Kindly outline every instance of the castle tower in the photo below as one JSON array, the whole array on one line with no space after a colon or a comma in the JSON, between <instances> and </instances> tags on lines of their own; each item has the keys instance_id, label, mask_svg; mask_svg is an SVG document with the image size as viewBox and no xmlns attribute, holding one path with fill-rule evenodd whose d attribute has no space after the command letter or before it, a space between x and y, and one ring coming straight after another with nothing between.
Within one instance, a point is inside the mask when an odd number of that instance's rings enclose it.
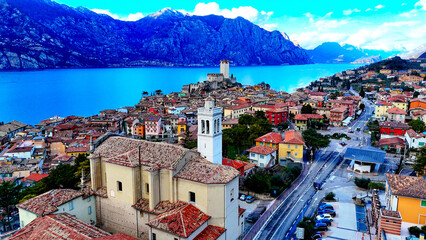
<instances>
[{"instance_id":1,"label":"castle tower","mask_svg":"<svg viewBox=\"0 0 426 240\"><path fill-rule=\"evenodd\" d=\"M215 107L215 103L213 98L209 97L205 101L205 106L198 109L198 115L197 113L198 123L197 150L204 157L208 160L213 163L220 164L222 163L222 132L221 125L222 109L219 107Z\"/></svg>"},{"instance_id":2,"label":"castle tower","mask_svg":"<svg viewBox=\"0 0 426 240\"><path fill-rule=\"evenodd\" d=\"M229 60L221 60L220 67L220 73L222 73L224 77L225 78L229 78Z\"/></svg>"}]
</instances>

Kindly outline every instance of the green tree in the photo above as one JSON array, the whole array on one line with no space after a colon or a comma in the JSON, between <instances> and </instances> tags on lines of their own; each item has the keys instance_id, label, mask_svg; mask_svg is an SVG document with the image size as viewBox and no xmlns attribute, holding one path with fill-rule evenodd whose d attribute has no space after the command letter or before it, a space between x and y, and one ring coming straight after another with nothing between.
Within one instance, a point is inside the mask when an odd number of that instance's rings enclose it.
<instances>
[{"instance_id":1,"label":"green tree","mask_svg":"<svg viewBox=\"0 0 426 240\"><path fill-rule=\"evenodd\" d=\"M82 168L86 176L90 173L90 161L87 154L79 154L75 160L75 165L77 168L75 174L78 179L82 178L81 177L82 171Z\"/></svg>"},{"instance_id":2,"label":"green tree","mask_svg":"<svg viewBox=\"0 0 426 240\"><path fill-rule=\"evenodd\" d=\"M191 132L190 134L189 128L186 128L184 136L182 140L183 144L184 147L189 149L193 149L193 148L197 147L197 140L193 138Z\"/></svg>"},{"instance_id":3,"label":"green tree","mask_svg":"<svg viewBox=\"0 0 426 240\"><path fill-rule=\"evenodd\" d=\"M370 184L371 180L368 178L358 178L356 177L354 181L356 185L357 186L361 188L368 189L368 185Z\"/></svg>"},{"instance_id":4,"label":"green tree","mask_svg":"<svg viewBox=\"0 0 426 240\"><path fill-rule=\"evenodd\" d=\"M372 189L385 190L385 186L384 183L375 182L372 182L368 183L368 189Z\"/></svg>"},{"instance_id":5,"label":"green tree","mask_svg":"<svg viewBox=\"0 0 426 240\"><path fill-rule=\"evenodd\" d=\"M22 189L22 185L16 185L14 182L4 181L0 184L0 206L2 217L3 231L6 231L6 225L8 225L10 229L11 228L11 224L8 220L11 215L11 208L15 206L18 202L19 204L19 199L20 193Z\"/></svg>"},{"instance_id":6,"label":"green tree","mask_svg":"<svg viewBox=\"0 0 426 240\"><path fill-rule=\"evenodd\" d=\"M321 148L324 148L329 146L330 142L329 136L326 136L319 133L314 129L311 128L301 132L308 150L307 151L309 161L311 157L311 152L313 156L314 156L317 150Z\"/></svg>"},{"instance_id":7,"label":"green tree","mask_svg":"<svg viewBox=\"0 0 426 240\"><path fill-rule=\"evenodd\" d=\"M365 104L363 103L361 103L359 108L363 111L365 108Z\"/></svg>"},{"instance_id":8,"label":"green tree","mask_svg":"<svg viewBox=\"0 0 426 240\"><path fill-rule=\"evenodd\" d=\"M365 96L365 92L363 87L361 87L361 89L359 93L359 94L363 99Z\"/></svg>"},{"instance_id":9,"label":"green tree","mask_svg":"<svg viewBox=\"0 0 426 240\"><path fill-rule=\"evenodd\" d=\"M284 123L280 123L277 127L279 131L285 130L288 129L289 125L289 123L287 122L282 122Z\"/></svg>"},{"instance_id":10,"label":"green tree","mask_svg":"<svg viewBox=\"0 0 426 240\"><path fill-rule=\"evenodd\" d=\"M254 123L255 119L253 116L244 114L245 115L241 115L238 120L238 124L243 125L250 125Z\"/></svg>"},{"instance_id":11,"label":"green tree","mask_svg":"<svg viewBox=\"0 0 426 240\"><path fill-rule=\"evenodd\" d=\"M258 119L262 119L262 118L266 119L265 114L265 112L263 111L255 111L255 115L254 118Z\"/></svg>"},{"instance_id":12,"label":"green tree","mask_svg":"<svg viewBox=\"0 0 426 240\"><path fill-rule=\"evenodd\" d=\"M419 175L426 175L426 147L423 147L419 149L420 151L419 155L418 155L416 160L413 166L413 168L418 174Z\"/></svg>"},{"instance_id":13,"label":"green tree","mask_svg":"<svg viewBox=\"0 0 426 240\"><path fill-rule=\"evenodd\" d=\"M335 194L332 192L328 192L325 196L325 200L330 201L336 200L335 199Z\"/></svg>"},{"instance_id":14,"label":"green tree","mask_svg":"<svg viewBox=\"0 0 426 240\"><path fill-rule=\"evenodd\" d=\"M75 174L77 170L77 165L63 164L61 164L51 171L49 176L43 179L44 183L45 183L48 190L60 188L66 188L77 189L77 185L79 181L79 179Z\"/></svg>"},{"instance_id":15,"label":"green tree","mask_svg":"<svg viewBox=\"0 0 426 240\"><path fill-rule=\"evenodd\" d=\"M416 119L418 120L413 120L409 122L408 123L408 124L412 129L418 133L423 132L425 128L425 123L423 121Z\"/></svg>"},{"instance_id":16,"label":"green tree","mask_svg":"<svg viewBox=\"0 0 426 240\"><path fill-rule=\"evenodd\" d=\"M245 155L241 155L243 156L237 157L237 161L238 160L246 162L249 162L249 160L247 156Z\"/></svg>"},{"instance_id":17,"label":"green tree","mask_svg":"<svg viewBox=\"0 0 426 240\"><path fill-rule=\"evenodd\" d=\"M309 104L305 104L307 105L303 105L301 109L301 113L304 114L311 114L313 113L313 109L311 105Z\"/></svg>"},{"instance_id":18,"label":"green tree","mask_svg":"<svg viewBox=\"0 0 426 240\"><path fill-rule=\"evenodd\" d=\"M254 174L252 174L246 178L244 182L244 186L251 191L255 192L256 193L260 193L269 192L270 186L270 182L267 175L256 173Z\"/></svg>"}]
</instances>

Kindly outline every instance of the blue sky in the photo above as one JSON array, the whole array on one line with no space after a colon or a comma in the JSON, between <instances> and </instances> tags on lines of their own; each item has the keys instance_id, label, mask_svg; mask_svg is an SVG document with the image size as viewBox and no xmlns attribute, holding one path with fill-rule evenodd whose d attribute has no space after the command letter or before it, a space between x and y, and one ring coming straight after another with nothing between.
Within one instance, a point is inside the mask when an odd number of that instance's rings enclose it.
<instances>
[{"instance_id":1,"label":"blue sky","mask_svg":"<svg viewBox=\"0 0 426 240\"><path fill-rule=\"evenodd\" d=\"M168 7L175 9L187 14L203 15L214 14L232 18L241 16L268 30L278 30L286 33L292 41L296 41L303 47L309 49L315 47L324 41L334 41L343 44L349 44L368 49L399 50L411 50L426 42L426 0L377 0L337 1L333 0L311 1L294 1L279 0L269 1L265 0L259 1L248 0L244 1L239 0L227 1L212 1L158 0L154 1L138 0L54 0L74 7L83 6L96 12L107 14L115 18L127 21L133 21Z\"/></svg>"}]
</instances>

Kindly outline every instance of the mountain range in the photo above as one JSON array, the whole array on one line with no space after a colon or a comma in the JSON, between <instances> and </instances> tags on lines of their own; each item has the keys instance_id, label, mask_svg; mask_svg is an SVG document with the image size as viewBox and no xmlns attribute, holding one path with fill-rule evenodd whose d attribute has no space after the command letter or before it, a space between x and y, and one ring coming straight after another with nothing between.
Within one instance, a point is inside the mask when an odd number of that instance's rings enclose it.
<instances>
[{"instance_id":1,"label":"mountain range","mask_svg":"<svg viewBox=\"0 0 426 240\"><path fill-rule=\"evenodd\" d=\"M217 65L221 59L229 59L233 65L264 65L303 64L312 63L306 51L289 40L286 34L278 31L268 31L243 18L230 19L215 15L203 16L188 15L171 9L165 9L134 22L117 20L105 15L96 13L84 7L73 8L50 0L0 0L0 69L29 69L62 68L154 66L208 66Z\"/></svg>"},{"instance_id":2,"label":"mountain range","mask_svg":"<svg viewBox=\"0 0 426 240\"><path fill-rule=\"evenodd\" d=\"M391 56L395 55L399 53L399 51L392 51L374 50L364 49L358 48L352 45L345 44L343 46L336 42L325 42L313 49L307 51L310 58L314 63L370 63L379 61L383 58L387 58Z\"/></svg>"}]
</instances>

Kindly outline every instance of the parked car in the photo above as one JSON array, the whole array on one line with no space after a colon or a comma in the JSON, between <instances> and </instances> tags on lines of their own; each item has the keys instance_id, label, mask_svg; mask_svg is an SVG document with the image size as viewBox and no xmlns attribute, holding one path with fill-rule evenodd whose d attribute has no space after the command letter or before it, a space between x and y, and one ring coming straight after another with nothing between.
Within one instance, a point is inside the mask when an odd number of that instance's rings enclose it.
<instances>
[{"instance_id":1,"label":"parked car","mask_svg":"<svg viewBox=\"0 0 426 240\"><path fill-rule=\"evenodd\" d=\"M314 227L315 230L318 231L327 231L328 229L327 225L324 223L316 223Z\"/></svg>"},{"instance_id":2,"label":"parked car","mask_svg":"<svg viewBox=\"0 0 426 240\"><path fill-rule=\"evenodd\" d=\"M354 131L352 130L350 130L349 133L354 133Z\"/></svg>"},{"instance_id":3,"label":"parked car","mask_svg":"<svg viewBox=\"0 0 426 240\"><path fill-rule=\"evenodd\" d=\"M326 219L330 219L330 221L333 221L333 219L330 214L320 214L322 215L317 215L316 218L316 220Z\"/></svg>"},{"instance_id":4,"label":"parked car","mask_svg":"<svg viewBox=\"0 0 426 240\"><path fill-rule=\"evenodd\" d=\"M341 142L340 145L344 146L348 145L344 142Z\"/></svg>"},{"instance_id":5,"label":"parked car","mask_svg":"<svg viewBox=\"0 0 426 240\"><path fill-rule=\"evenodd\" d=\"M316 190L322 190L322 184L317 182L314 182L313 185Z\"/></svg>"},{"instance_id":6,"label":"parked car","mask_svg":"<svg viewBox=\"0 0 426 240\"><path fill-rule=\"evenodd\" d=\"M311 236L311 239L316 240L317 239L321 239L322 237L322 236L321 232L316 232L315 234Z\"/></svg>"},{"instance_id":7,"label":"parked car","mask_svg":"<svg viewBox=\"0 0 426 240\"><path fill-rule=\"evenodd\" d=\"M252 223L256 222L259 217L260 216L253 215L249 215L246 219L247 222Z\"/></svg>"},{"instance_id":8,"label":"parked car","mask_svg":"<svg viewBox=\"0 0 426 240\"><path fill-rule=\"evenodd\" d=\"M359 127L358 126L356 130L359 131L362 129Z\"/></svg>"},{"instance_id":9,"label":"parked car","mask_svg":"<svg viewBox=\"0 0 426 240\"><path fill-rule=\"evenodd\" d=\"M251 195L247 196L245 200L247 203L251 203L255 201L255 197L253 196L249 196Z\"/></svg>"},{"instance_id":10,"label":"parked car","mask_svg":"<svg viewBox=\"0 0 426 240\"><path fill-rule=\"evenodd\" d=\"M322 214L329 214L334 218L336 216L336 212L334 210L328 209L322 209L324 210L319 210L318 209L317 214L321 215Z\"/></svg>"},{"instance_id":11,"label":"parked car","mask_svg":"<svg viewBox=\"0 0 426 240\"><path fill-rule=\"evenodd\" d=\"M241 194L239 198L240 200L245 201L247 196L243 194Z\"/></svg>"},{"instance_id":12,"label":"parked car","mask_svg":"<svg viewBox=\"0 0 426 240\"><path fill-rule=\"evenodd\" d=\"M319 208L319 210L330 209L330 210L334 210L334 207L332 205L328 204L321 204Z\"/></svg>"},{"instance_id":13,"label":"parked car","mask_svg":"<svg viewBox=\"0 0 426 240\"><path fill-rule=\"evenodd\" d=\"M327 218L323 218L315 221L317 222L315 223L326 223L328 227L329 226L331 225L331 220Z\"/></svg>"}]
</instances>

